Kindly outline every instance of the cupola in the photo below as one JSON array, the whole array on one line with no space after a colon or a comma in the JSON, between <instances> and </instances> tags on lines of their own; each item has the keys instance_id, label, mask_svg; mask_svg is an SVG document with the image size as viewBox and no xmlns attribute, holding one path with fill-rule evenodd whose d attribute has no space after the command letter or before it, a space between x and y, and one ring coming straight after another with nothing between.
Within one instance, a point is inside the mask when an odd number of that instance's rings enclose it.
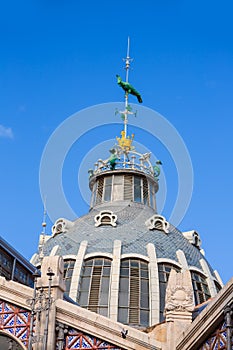
<instances>
[{"instance_id":1,"label":"cupola","mask_svg":"<svg viewBox=\"0 0 233 350\"><path fill-rule=\"evenodd\" d=\"M142 154L136 151L135 147L132 145L134 136L127 136L124 129L121 133L121 137L117 137L117 143L110 151L110 157L104 160L100 159L95 163L95 170L89 170L90 177L89 181L89 185L92 192L91 207L92 208L106 204L109 204L121 201L134 202L143 204L150 207L156 211L156 200L155 195L158 190L158 178L160 170L158 165L162 163L158 161L153 167L150 160L150 153L146 153Z\"/></svg>"}]
</instances>

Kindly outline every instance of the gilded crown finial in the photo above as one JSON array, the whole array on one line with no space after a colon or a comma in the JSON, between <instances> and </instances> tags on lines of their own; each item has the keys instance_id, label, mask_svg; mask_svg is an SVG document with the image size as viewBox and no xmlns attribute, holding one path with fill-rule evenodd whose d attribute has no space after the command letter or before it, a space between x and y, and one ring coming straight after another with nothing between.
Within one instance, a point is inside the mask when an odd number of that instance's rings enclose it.
<instances>
[{"instance_id":1,"label":"gilded crown finial","mask_svg":"<svg viewBox=\"0 0 233 350\"><path fill-rule=\"evenodd\" d=\"M126 137L125 132L123 129L121 132L121 137L116 137L117 141L118 141L118 145L123 149L127 151L130 151L132 148L132 143L134 138L134 134L131 135L131 137L129 136Z\"/></svg>"}]
</instances>

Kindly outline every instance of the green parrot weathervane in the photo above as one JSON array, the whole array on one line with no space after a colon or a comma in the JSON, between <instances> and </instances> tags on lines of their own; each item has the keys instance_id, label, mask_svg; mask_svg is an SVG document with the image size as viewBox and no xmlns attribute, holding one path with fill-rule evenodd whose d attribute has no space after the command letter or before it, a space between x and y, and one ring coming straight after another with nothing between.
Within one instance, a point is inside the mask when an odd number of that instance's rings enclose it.
<instances>
[{"instance_id":1,"label":"green parrot weathervane","mask_svg":"<svg viewBox=\"0 0 233 350\"><path fill-rule=\"evenodd\" d=\"M118 85L122 87L124 91L128 94L131 94L137 97L139 103L142 103L143 102L140 94L130 83L122 81L121 77L118 75L116 75L117 79L117 81Z\"/></svg>"}]
</instances>

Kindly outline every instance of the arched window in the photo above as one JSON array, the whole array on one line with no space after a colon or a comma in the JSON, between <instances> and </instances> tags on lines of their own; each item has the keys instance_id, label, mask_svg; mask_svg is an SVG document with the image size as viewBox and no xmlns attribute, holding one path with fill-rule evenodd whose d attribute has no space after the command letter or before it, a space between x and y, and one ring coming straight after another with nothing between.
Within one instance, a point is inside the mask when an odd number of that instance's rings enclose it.
<instances>
[{"instance_id":1,"label":"arched window","mask_svg":"<svg viewBox=\"0 0 233 350\"><path fill-rule=\"evenodd\" d=\"M211 297L207 282L205 277L201 274L195 271L191 271L191 274L193 286L195 300L195 304L197 305L202 303L206 301Z\"/></svg>"},{"instance_id":2,"label":"arched window","mask_svg":"<svg viewBox=\"0 0 233 350\"><path fill-rule=\"evenodd\" d=\"M171 269L173 269L178 272L180 271L180 269L174 265L167 263L160 263L158 264L159 280L160 300L160 322L164 320L164 316L165 300L167 284Z\"/></svg>"},{"instance_id":3,"label":"arched window","mask_svg":"<svg viewBox=\"0 0 233 350\"><path fill-rule=\"evenodd\" d=\"M120 273L119 296L119 300L118 321L127 324L138 326L149 326L149 282L148 263L144 261L137 259L131 259L125 259L121 261Z\"/></svg>"},{"instance_id":4,"label":"arched window","mask_svg":"<svg viewBox=\"0 0 233 350\"><path fill-rule=\"evenodd\" d=\"M68 295L69 295L70 288L71 282L75 261L74 259L70 259L68 260L64 260L64 278L66 289L65 294Z\"/></svg>"},{"instance_id":5,"label":"arched window","mask_svg":"<svg viewBox=\"0 0 233 350\"><path fill-rule=\"evenodd\" d=\"M109 291L109 287L111 267L111 261L110 259L98 257L99 258L90 259L86 260L83 267L82 272L80 285L77 302L83 307L100 314L108 317Z\"/></svg>"},{"instance_id":6,"label":"arched window","mask_svg":"<svg viewBox=\"0 0 233 350\"><path fill-rule=\"evenodd\" d=\"M5 334L2 332L0 332L0 348L1 350L12 349L12 350L15 349L20 350L24 348L22 347L21 347L20 343L14 339L13 338L10 334Z\"/></svg>"}]
</instances>

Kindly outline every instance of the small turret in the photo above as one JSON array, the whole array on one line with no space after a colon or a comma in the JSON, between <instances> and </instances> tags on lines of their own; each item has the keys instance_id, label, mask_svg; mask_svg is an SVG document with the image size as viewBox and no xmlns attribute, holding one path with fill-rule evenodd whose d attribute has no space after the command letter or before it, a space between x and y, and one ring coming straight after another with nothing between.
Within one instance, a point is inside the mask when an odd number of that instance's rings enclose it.
<instances>
[{"instance_id":1,"label":"small turret","mask_svg":"<svg viewBox=\"0 0 233 350\"><path fill-rule=\"evenodd\" d=\"M92 192L91 208L108 202L108 204L118 201L127 201L140 203L148 206L152 208L156 211L156 204L155 195L158 190L158 166L152 166L150 159L150 153L146 153L142 154L136 151L134 146L132 144L134 135L126 137L124 129L121 133L121 137L116 138L118 143L110 150L111 156L105 160L99 159L95 165L95 169L89 172L90 176L89 185Z\"/></svg>"}]
</instances>

